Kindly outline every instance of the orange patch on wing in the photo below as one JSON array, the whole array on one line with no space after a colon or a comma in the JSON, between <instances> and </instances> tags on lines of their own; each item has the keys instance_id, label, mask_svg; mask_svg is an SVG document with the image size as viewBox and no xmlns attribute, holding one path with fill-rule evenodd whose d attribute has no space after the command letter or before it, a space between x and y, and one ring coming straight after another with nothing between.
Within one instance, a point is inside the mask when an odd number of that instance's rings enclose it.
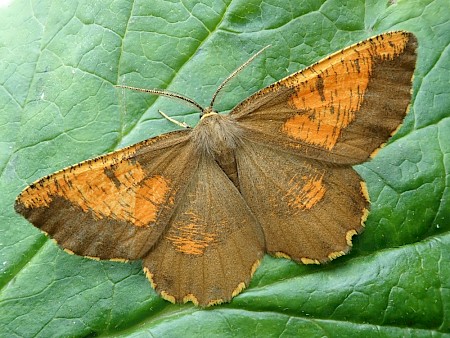
<instances>
[{"instance_id":1,"label":"orange patch on wing","mask_svg":"<svg viewBox=\"0 0 450 338\"><path fill-rule=\"evenodd\" d=\"M353 49L346 52L345 57L341 58L340 62L330 65L328 60L322 62L299 74L299 78L294 77L288 85L293 87L295 91L290 98L288 104L299 112L284 123L282 131L290 137L329 150L334 147L343 129L355 120L357 112L360 108L370 80L373 66L376 58L390 60L403 51L408 40L404 35L398 35L399 41L372 40L369 48L363 49L358 43Z\"/></svg>"},{"instance_id":2,"label":"orange patch on wing","mask_svg":"<svg viewBox=\"0 0 450 338\"><path fill-rule=\"evenodd\" d=\"M303 264L308 265L316 264L316 265L320 264L320 261L316 259L312 259L304 257L302 258L300 258L300 260Z\"/></svg>"},{"instance_id":3,"label":"orange patch on wing","mask_svg":"<svg viewBox=\"0 0 450 338\"><path fill-rule=\"evenodd\" d=\"M172 295L171 295L165 291L161 291L161 293L160 294L162 298L174 304L176 303L176 300L174 296Z\"/></svg>"},{"instance_id":4,"label":"orange patch on wing","mask_svg":"<svg viewBox=\"0 0 450 338\"><path fill-rule=\"evenodd\" d=\"M169 182L161 176L157 175L147 178L146 174L140 165L129 160L123 160L110 167L105 168L97 164L96 160L86 162L70 171L62 171L51 180L47 180L29 188L19 199L28 208L48 207L52 201L54 197L62 197L86 212L90 211L99 219L107 217L122 221L130 222L137 226L145 226L155 221L160 206L166 199L169 188ZM121 198L117 199L118 194Z\"/></svg>"},{"instance_id":5,"label":"orange patch on wing","mask_svg":"<svg viewBox=\"0 0 450 338\"><path fill-rule=\"evenodd\" d=\"M233 291L232 293L232 297L234 297L241 293L246 287L246 284L244 282L240 282L237 286Z\"/></svg>"},{"instance_id":6,"label":"orange patch on wing","mask_svg":"<svg viewBox=\"0 0 450 338\"><path fill-rule=\"evenodd\" d=\"M285 197L287 201L289 207L303 210L310 209L321 200L322 200L326 192L326 188L323 182L324 174L316 174L309 176L303 176L300 181L295 178L297 177L292 178L289 183L290 185Z\"/></svg>"},{"instance_id":7,"label":"orange patch on wing","mask_svg":"<svg viewBox=\"0 0 450 338\"><path fill-rule=\"evenodd\" d=\"M166 200L166 196L169 189L168 182L161 176L157 175L144 180L136 192L135 208L134 218L142 224L140 225L145 225L155 221L156 219L156 215L160 205ZM173 200L169 199L169 203L173 203Z\"/></svg>"},{"instance_id":8,"label":"orange patch on wing","mask_svg":"<svg viewBox=\"0 0 450 338\"><path fill-rule=\"evenodd\" d=\"M181 302L186 303L190 301L195 305L198 306L199 303L197 298L192 294L188 294L183 297L183 301Z\"/></svg>"},{"instance_id":9,"label":"orange patch on wing","mask_svg":"<svg viewBox=\"0 0 450 338\"><path fill-rule=\"evenodd\" d=\"M173 228L169 231L166 237L174 246L176 250L185 254L194 255L202 255L208 246L215 242L216 236L215 234L206 232L204 228L206 227L202 221L193 213L186 213L190 218L185 222L181 221L174 224Z\"/></svg>"}]
</instances>

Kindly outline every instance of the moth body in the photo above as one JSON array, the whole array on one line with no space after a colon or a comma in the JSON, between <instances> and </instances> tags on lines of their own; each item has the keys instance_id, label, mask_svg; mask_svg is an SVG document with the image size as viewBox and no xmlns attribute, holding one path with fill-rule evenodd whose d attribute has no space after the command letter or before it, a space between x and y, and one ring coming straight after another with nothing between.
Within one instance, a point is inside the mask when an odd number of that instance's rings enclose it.
<instances>
[{"instance_id":1,"label":"moth body","mask_svg":"<svg viewBox=\"0 0 450 338\"><path fill-rule=\"evenodd\" d=\"M214 112L203 116L199 123L192 132L192 139L195 144L197 149L202 153L206 153L212 156L216 156L228 151L236 148L240 143L243 131L242 129L234 119L228 115L222 115Z\"/></svg>"},{"instance_id":2,"label":"moth body","mask_svg":"<svg viewBox=\"0 0 450 338\"><path fill-rule=\"evenodd\" d=\"M202 117L199 123L192 132L192 139L198 152L203 156L212 156L225 173L238 188L237 164L236 163L235 150L242 141L243 129L238 124L234 118L229 115L222 115L215 112L210 112Z\"/></svg>"}]
</instances>

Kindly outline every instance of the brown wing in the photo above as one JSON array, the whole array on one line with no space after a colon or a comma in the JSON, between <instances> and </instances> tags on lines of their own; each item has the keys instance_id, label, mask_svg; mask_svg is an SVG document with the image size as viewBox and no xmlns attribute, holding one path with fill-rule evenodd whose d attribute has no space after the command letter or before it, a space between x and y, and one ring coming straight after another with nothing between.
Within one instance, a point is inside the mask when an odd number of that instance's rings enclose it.
<instances>
[{"instance_id":1,"label":"brown wing","mask_svg":"<svg viewBox=\"0 0 450 338\"><path fill-rule=\"evenodd\" d=\"M265 235L267 252L277 255L286 256L306 264L325 262L344 254L350 249L352 236L360 232L367 213L368 204L364 188L358 175L350 166L338 166L323 162L300 157L292 151L274 148L264 140L247 137L236 153L240 192L262 227Z\"/></svg>"},{"instance_id":2,"label":"brown wing","mask_svg":"<svg viewBox=\"0 0 450 338\"><path fill-rule=\"evenodd\" d=\"M194 172L199 163L190 157L192 149L188 137L189 131L178 131L150 139L132 146L67 168L37 181L23 191L17 198L15 208L33 224L51 236L64 248L80 255L109 259L136 259L144 257L160 236L174 209L174 203L186 187L186 178Z\"/></svg>"},{"instance_id":3,"label":"brown wing","mask_svg":"<svg viewBox=\"0 0 450 338\"><path fill-rule=\"evenodd\" d=\"M415 52L417 44L415 36L405 32L392 32L383 34L361 42L334 54L306 69L290 76L258 92L234 108L230 114L244 126L267 137L267 141L284 147L297 149L309 158L321 159L331 162L353 164L362 162L368 158L372 152L379 148L398 127L405 116L411 97L411 80L414 70L416 57Z\"/></svg>"},{"instance_id":4,"label":"brown wing","mask_svg":"<svg viewBox=\"0 0 450 338\"><path fill-rule=\"evenodd\" d=\"M201 157L198 168L192 176L186 179L189 183L183 198L179 200L167 229L155 248L145 257L143 265L148 277L157 291L166 299L173 302L184 302L189 301L205 306L226 302L239 293L249 282L252 275L264 253L264 236L254 217L237 189L212 158L206 155Z\"/></svg>"}]
</instances>

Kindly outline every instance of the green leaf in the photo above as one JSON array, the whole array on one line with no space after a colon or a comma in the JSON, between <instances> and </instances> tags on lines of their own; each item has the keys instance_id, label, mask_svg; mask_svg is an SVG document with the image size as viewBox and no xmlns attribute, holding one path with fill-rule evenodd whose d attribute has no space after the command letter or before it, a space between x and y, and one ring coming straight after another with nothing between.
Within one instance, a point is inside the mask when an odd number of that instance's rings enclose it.
<instances>
[{"instance_id":1,"label":"green leaf","mask_svg":"<svg viewBox=\"0 0 450 338\"><path fill-rule=\"evenodd\" d=\"M7 7L0 4L0 201L0 270L0 336L215 336L347 336L357 333L362 336L439 336L450 332L450 54L450 13L448 0L391 1L290 1L282 0L190 1L33 1L15 0ZM226 111L255 91L320 59L330 53L376 34L399 28L416 34L419 41L418 62L415 74L411 110L400 130L373 160L355 168L367 181L372 205L365 232L356 239L352 253L323 266L302 266L288 260L265 257L249 288L230 303L206 309L197 308L191 304L173 305L157 297L141 270L140 263L102 262L67 254L14 211L14 199L26 185L43 176L70 165L177 128L158 114L159 109L181 121L195 125L199 114L173 100L115 89L114 84L167 89L181 93L206 106L221 81L259 49L269 44L273 45L230 83L218 98L217 108Z\"/></svg>"}]
</instances>

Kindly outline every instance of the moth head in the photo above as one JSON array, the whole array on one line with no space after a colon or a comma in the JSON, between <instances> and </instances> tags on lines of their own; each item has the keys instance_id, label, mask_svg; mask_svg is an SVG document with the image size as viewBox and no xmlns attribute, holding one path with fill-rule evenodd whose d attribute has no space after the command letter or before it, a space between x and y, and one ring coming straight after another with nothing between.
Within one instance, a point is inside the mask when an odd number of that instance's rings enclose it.
<instances>
[{"instance_id":1,"label":"moth head","mask_svg":"<svg viewBox=\"0 0 450 338\"><path fill-rule=\"evenodd\" d=\"M242 131L236 120L228 115L219 114L213 110L203 115L198 125L192 130L192 139L195 144L197 149L202 153L206 153L215 157L229 152L237 147L241 141Z\"/></svg>"}]
</instances>

